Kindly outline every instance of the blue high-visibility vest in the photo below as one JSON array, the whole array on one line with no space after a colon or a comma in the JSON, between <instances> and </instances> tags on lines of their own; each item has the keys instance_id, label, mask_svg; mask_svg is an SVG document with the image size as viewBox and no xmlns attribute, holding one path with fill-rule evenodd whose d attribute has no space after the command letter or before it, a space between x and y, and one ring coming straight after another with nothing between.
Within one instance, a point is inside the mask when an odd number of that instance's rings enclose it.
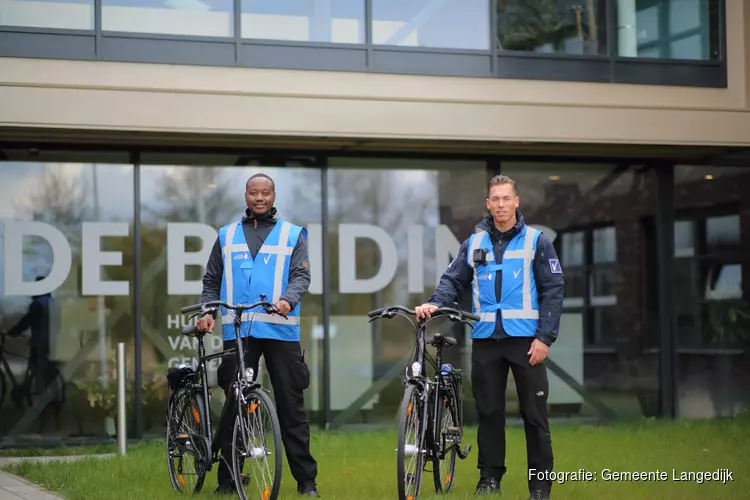
<instances>
[{"instance_id":1,"label":"blue high-visibility vest","mask_svg":"<svg viewBox=\"0 0 750 500\"><path fill-rule=\"evenodd\" d=\"M307 235L307 230L280 218L253 260L245 238L241 220L223 227L218 231L224 264L224 270L220 295L222 301L232 305L249 304L260 300L260 294L266 294L265 300L275 304L286 290L288 284L291 256L300 235ZM275 315L269 315L260 307L243 313L239 336L290 341L299 341L301 301L288 314L288 319ZM233 323L235 315L235 311L222 308L221 320L223 340L235 340L236 334Z\"/></svg>"},{"instance_id":2,"label":"blue high-visibility vest","mask_svg":"<svg viewBox=\"0 0 750 500\"><path fill-rule=\"evenodd\" d=\"M533 269L534 256L540 231L524 225L523 229L511 240L502 256L502 262L497 264L489 234L485 231L476 232L469 239L468 263L474 270L472 285L472 312L480 316L480 320L473 325L472 338L479 339L491 337L495 329L498 309L501 317L503 329L509 336L522 337L533 337L537 329L539 316L538 294ZM487 250L486 262L475 267L473 261L473 251L482 248ZM496 298L495 283L497 271L502 271L501 276L502 281L500 303Z\"/></svg>"}]
</instances>

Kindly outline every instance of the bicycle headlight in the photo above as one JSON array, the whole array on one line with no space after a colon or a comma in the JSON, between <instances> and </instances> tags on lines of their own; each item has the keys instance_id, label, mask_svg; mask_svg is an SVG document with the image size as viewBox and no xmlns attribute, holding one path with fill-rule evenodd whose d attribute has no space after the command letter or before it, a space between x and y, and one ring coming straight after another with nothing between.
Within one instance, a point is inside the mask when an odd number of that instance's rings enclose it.
<instances>
[{"instance_id":1,"label":"bicycle headlight","mask_svg":"<svg viewBox=\"0 0 750 500\"><path fill-rule=\"evenodd\" d=\"M417 361L414 361L411 367L412 371L412 376L417 377L421 375L421 363Z\"/></svg>"},{"instance_id":2,"label":"bicycle headlight","mask_svg":"<svg viewBox=\"0 0 750 500\"><path fill-rule=\"evenodd\" d=\"M246 368L245 373L245 377L248 382L252 382L253 380L254 374L254 370L251 368Z\"/></svg>"}]
</instances>

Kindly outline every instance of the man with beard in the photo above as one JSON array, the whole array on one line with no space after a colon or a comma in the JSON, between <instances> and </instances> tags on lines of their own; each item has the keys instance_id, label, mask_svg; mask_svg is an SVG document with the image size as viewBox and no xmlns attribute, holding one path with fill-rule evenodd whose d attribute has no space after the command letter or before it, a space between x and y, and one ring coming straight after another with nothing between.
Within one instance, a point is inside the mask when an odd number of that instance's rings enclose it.
<instances>
[{"instance_id":1,"label":"man with beard","mask_svg":"<svg viewBox=\"0 0 750 500\"><path fill-rule=\"evenodd\" d=\"M232 304L235 297L249 297L252 302L259 300L260 294L265 294L281 314L287 315L288 319L279 321L277 315L269 319L264 315L256 316L250 332L249 321L243 321L240 331L244 349L246 366L252 368L257 377L260 356L264 355L274 392L282 439L291 472L297 482L299 494L319 497L316 485L317 464L310 452L310 427L304 407L303 392L309 386L310 375L300 344L300 302L310 286L310 273L305 229L275 216L275 182L265 174L256 174L247 181L245 194L246 214L242 219L222 227L207 264L203 282L202 302L220 300ZM236 490L231 474L232 423L236 411L231 385L236 375L237 365L234 355L223 358L217 373L218 383L225 392L226 398L215 441L220 444L223 458L219 463L217 494L234 494ZM232 314L221 317L224 351L234 347L236 333L232 324ZM199 320L198 329L208 332L213 330L216 318L208 313ZM289 257L281 248L293 249ZM277 259L284 259L283 266L276 266Z\"/></svg>"}]
</instances>

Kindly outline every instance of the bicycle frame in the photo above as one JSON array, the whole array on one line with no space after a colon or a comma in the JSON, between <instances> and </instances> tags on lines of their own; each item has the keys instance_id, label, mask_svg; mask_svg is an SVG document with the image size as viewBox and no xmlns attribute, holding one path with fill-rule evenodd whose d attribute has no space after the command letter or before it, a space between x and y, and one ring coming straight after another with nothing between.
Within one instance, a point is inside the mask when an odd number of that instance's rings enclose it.
<instances>
[{"instance_id":1,"label":"bicycle frame","mask_svg":"<svg viewBox=\"0 0 750 500\"><path fill-rule=\"evenodd\" d=\"M426 326L432 320L442 316L448 316L450 320L469 324L463 317L478 321L480 316L450 308L439 308L437 312L425 321L420 321L418 326L413 325L416 331L416 352L411 365L407 370L405 384L412 384L418 386L425 409L422 419L421 425L425 428L426 448L428 452L427 461L436 456L442 461L445 457L446 450L441 449L441 443L436 442L435 430L439 428L438 415L437 409L440 401L442 387L450 387L450 383L445 381L441 372L442 362L442 350L447 344L442 335L436 334L430 344L436 347L435 366L435 374L432 380L426 374L426 363L429 359L427 351ZM415 311L399 306L380 309L368 313L372 322L379 317L391 317L396 314L406 317L411 323L411 319L403 312L415 315ZM455 445L457 454L462 460L468 456L468 450L462 450ZM462 425L462 414L456 408L459 420L458 425ZM459 404L462 394L455 394L456 399ZM418 373L414 373L414 367L419 362ZM430 402L430 395L434 396Z\"/></svg>"},{"instance_id":2,"label":"bicycle frame","mask_svg":"<svg viewBox=\"0 0 750 500\"><path fill-rule=\"evenodd\" d=\"M222 307L236 311L232 324L235 331L235 342L234 353L238 366L233 385L237 416L243 416L242 408L245 403L245 392L257 388L262 385L254 380L255 376L253 370L247 371L244 361L244 353L240 333L243 313L260 306L264 307L268 312L283 316L275 310L274 306L265 300L266 296L260 295L261 300L246 306L241 305L233 306L221 301L215 301L183 307L180 312L185 313L199 310L196 314L190 317L212 313ZM213 429L211 420L208 385L207 362L222 357L228 356L231 352L224 351L206 356L203 338L208 332L200 332L196 325L188 325L181 330L184 335L194 335L198 338L199 360L196 376L200 381L206 411L205 415L208 432L207 441L207 449L210 455L213 455ZM214 459L207 459L207 472L212 469ZM251 331L255 316L254 312L249 326ZM248 438L244 434L245 430L243 425L243 443Z\"/></svg>"}]
</instances>

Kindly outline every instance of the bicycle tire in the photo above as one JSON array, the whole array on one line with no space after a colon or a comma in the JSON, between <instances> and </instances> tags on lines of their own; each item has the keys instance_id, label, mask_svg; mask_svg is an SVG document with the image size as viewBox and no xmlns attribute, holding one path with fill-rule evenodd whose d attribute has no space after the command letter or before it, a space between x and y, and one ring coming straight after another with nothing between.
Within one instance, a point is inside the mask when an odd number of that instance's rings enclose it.
<instances>
[{"instance_id":1,"label":"bicycle tire","mask_svg":"<svg viewBox=\"0 0 750 500\"><path fill-rule=\"evenodd\" d=\"M456 396L452 386L444 387L445 393L440 395L435 411L437 416L437 425L434 431L435 447L441 451L445 449L444 443L446 438L446 434L452 438L458 433L458 440L442 460L438 455L433 457L433 473L436 493L449 493L454 485L457 459L457 451L456 446L460 446L462 433ZM442 470L440 465L447 461L447 470ZM446 409L448 413L448 422L444 420Z\"/></svg>"},{"instance_id":2,"label":"bicycle tire","mask_svg":"<svg viewBox=\"0 0 750 500\"><path fill-rule=\"evenodd\" d=\"M397 462L397 480L399 500L414 500L418 497L420 492L425 461L424 456L420 451L424 449L424 442L426 422L424 404L419 400L420 394L415 385L408 384L405 388L400 410L398 433ZM417 405L416 412L417 425L414 448L409 448L416 456L416 465L414 475L414 489L411 495L407 488L407 475L406 466L407 454L406 445L412 443L407 443L407 427L414 412L414 403Z\"/></svg>"},{"instance_id":3,"label":"bicycle tire","mask_svg":"<svg viewBox=\"0 0 750 500\"><path fill-rule=\"evenodd\" d=\"M271 486L264 484L260 498L264 500L277 500L280 491L282 472L282 445L280 425L275 407L270 397L260 388L248 390L246 398L247 402L259 401L259 406L265 406L271 422L273 442L273 478ZM240 467L240 451L236 445L240 436L240 428L241 422L239 414L235 419L232 435L232 469L240 499L249 500L244 484L237 479L242 477L242 471ZM250 414L255 412L258 408L251 410L249 406L247 410L241 410L241 414ZM250 479L250 483L258 479L255 475Z\"/></svg>"},{"instance_id":4,"label":"bicycle tire","mask_svg":"<svg viewBox=\"0 0 750 500\"><path fill-rule=\"evenodd\" d=\"M175 470L171 447L174 440L172 436L172 427L174 423L174 413L183 399L192 398L194 404L191 409L193 421L197 420L199 435L204 437L208 436L206 414L206 408L201 394L181 387L170 399L167 415L166 440L166 452L167 464L170 475L170 480L174 489L182 493L200 493L204 484L208 465L212 459L210 451L206 449L205 443L192 441L193 446L198 445L197 451L201 456L194 455L194 467L196 475L196 483L192 489L188 489L182 473Z\"/></svg>"}]
</instances>

